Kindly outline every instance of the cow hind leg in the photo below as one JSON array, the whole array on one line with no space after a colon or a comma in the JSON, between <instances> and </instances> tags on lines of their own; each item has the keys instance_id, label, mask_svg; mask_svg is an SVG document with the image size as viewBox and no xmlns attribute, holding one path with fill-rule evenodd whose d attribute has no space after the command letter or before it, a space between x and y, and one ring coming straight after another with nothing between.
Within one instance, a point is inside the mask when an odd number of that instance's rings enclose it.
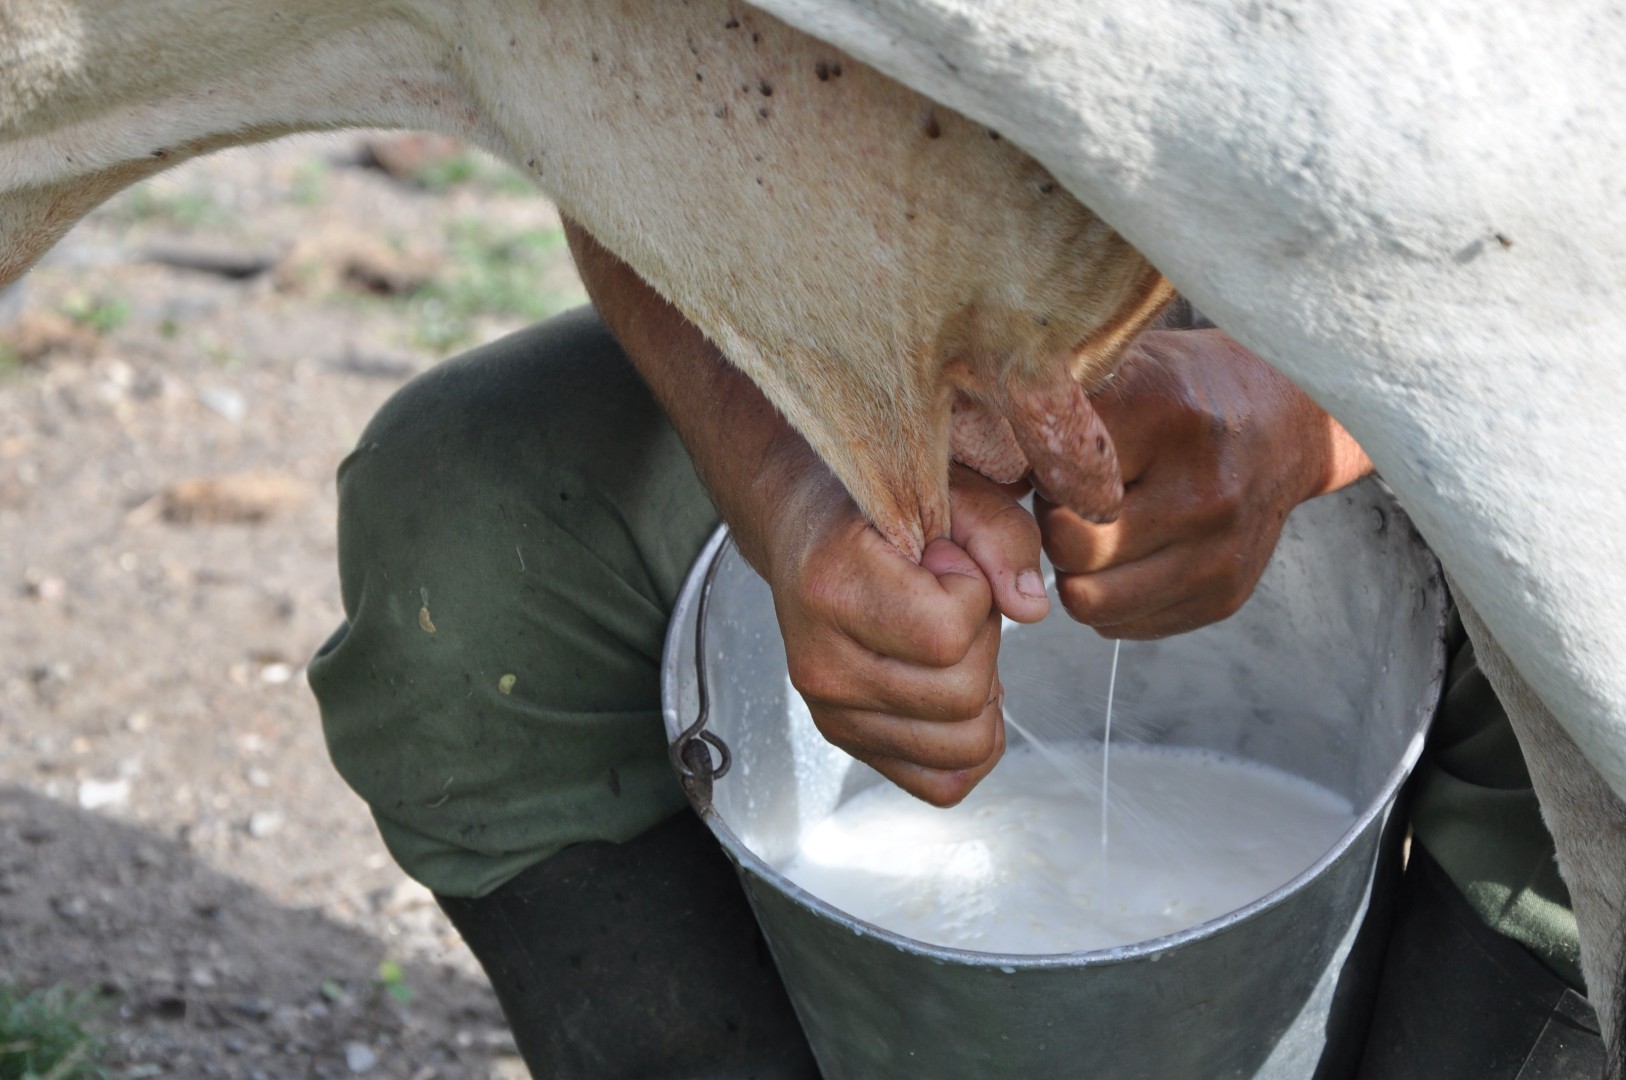
<instances>
[{"instance_id":1,"label":"cow hind leg","mask_svg":"<svg viewBox=\"0 0 1626 1080\"><path fill-rule=\"evenodd\" d=\"M1525 757L1546 825L1555 840L1560 873L1571 895L1579 931L1582 971L1609 1050L1609 1080L1626 1080L1626 954L1626 808L1539 699L1459 592L1458 599L1463 621L1475 646L1478 662L1505 707Z\"/></svg>"}]
</instances>

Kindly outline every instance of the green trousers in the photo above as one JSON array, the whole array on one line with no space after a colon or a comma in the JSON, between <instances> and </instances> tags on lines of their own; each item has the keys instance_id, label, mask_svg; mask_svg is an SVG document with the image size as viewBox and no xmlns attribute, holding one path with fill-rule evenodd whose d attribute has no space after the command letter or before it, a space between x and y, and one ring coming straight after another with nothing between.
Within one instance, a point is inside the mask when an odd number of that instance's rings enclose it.
<instances>
[{"instance_id":1,"label":"green trousers","mask_svg":"<svg viewBox=\"0 0 1626 1080\"><path fill-rule=\"evenodd\" d=\"M659 667L668 617L685 574L718 519L685 452L633 369L591 311L583 308L454 359L413 380L385 405L340 469L339 557L346 621L309 666L333 761L372 811L391 853L408 873L444 898L480 899L571 845L629 842L682 810L684 801L667 763L660 714ZM1517 744L1497 702L1464 645L1456 650L1443 706L1412 794L1414 833L1485 925L1525 948L1570 985L1580 986L1575 925Z\"/></svg>"}]
</instances>

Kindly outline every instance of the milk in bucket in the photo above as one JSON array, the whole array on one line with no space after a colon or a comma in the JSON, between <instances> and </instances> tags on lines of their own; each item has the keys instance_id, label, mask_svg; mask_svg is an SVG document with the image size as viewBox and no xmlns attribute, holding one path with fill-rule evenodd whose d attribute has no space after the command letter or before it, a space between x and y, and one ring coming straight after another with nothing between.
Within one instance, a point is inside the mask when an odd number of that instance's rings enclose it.
<instances>
[{"instance_id":1,"label":"milk in bucket","mask_svg":"<svg viewBox=\"0 0 1626 1080\"><path fill-rule=\"evenodd\" d=\"M1051 751L1074 759L1067 770L1028 747L1013 750L961 804L948 810L934 808L885 783L863 791L803 833L794 856L778 867L789 880L852 916L919 941L955 948L1018 954L1063 953L1127 945L1174 933L1242 907L1277 888L1311 865L1350 827L1356 815L1348 799L1299 777L1222 754L1124 745L1111 750L1115 807L1110 846L1101 845L1102 802L1071 778L1100 774L1100 750L1073 745Z\"/></svg>"},{"instance_id":2,"label":"milk in bucket","mask_svg":"<svg viewBox=\"0 0 1626 1080\"><path fill-rule=\"evenodd\" d=\"M1332 1080L1358 1057L1366 1009L1382 958L1384 915L1397 878L1403 821L1393 802L1417 755L1443 679L1444 590L1437 566L1381 485L1366 483L1304 505L1289 518L1275 557L1249 604L1229 620L1186 636L1124 646L1117 699L1135 704L1134 738L1167 787L1190 793L1200 785L1167 776L1226 756L1244 770L1273 770L1336 796L1327 837L1269 871L1243 904L1222 896L1217 917L1181 910L1174 933L1143 925L1118 928L1119 944L1101 948L1037 941L944 945L921 939L926 929L895 929L786 875L804 839L844 809L884 795L890 784L818 738L790 684L769 590L719 538L704 552L676 607L664 665L663 696L668 737L683 760L733 761L725 775L685 775L685 791L736 867L825 1080L1025 1080L1101 1075L1120 1080ZM1081 708L1099 718L1113 649L1088 630L1054 617L1008 635L999 655L1008 716ZM1119 754L1115 730L1108 877L1134 852L1135 813L1159 813L1159 801L1130 794L1156 780L1134 776L1142 750ZM1002 774L1020 790L982 825L1012 824L1019 799L1066 778L1024 755L1015 738L1008 758L981 786L997 797ZM1306 816L1242 806L1221 833L1256 832L1271 849L1280 841L1260 830ZM1078 795L1075 854L1099 853L1090 798ZM703 573L718 564L704 648L696 649ZM1040 869L1066 889L1090 867ZM710 748L684 737L702 714ZM961 864L990 875L968 848ZM1213 820L1227 811L1193 811L1189 817Z\"/></svg>"}]
</instances>

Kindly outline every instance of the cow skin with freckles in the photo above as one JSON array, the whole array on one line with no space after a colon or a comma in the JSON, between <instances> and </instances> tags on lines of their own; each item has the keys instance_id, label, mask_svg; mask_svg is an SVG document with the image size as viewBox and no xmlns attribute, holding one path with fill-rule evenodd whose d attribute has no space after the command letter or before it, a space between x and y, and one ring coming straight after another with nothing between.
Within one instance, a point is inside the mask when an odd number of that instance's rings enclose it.
<instances>
[{"instance_id":1,"label":"cow skin with freckles","mask_svg":"<svg viewBox=\"0 0 1626 1080\"><path fill-rule=\"evenodd\" d=\"M605 246L639 271L750 376L821 455L887 539L914 557L948 529L946 466L951 454L1002 479L1032 471L1045 494L1097 521L1113 517L1122 492L1112 448L1081 390L1106 375L1121 350L1172 293L1148 263L1014 144L769 16L717 0L674 6L648 1L480 4L457 12L437 2L206 6L173 0L162 4L11 3L6 82L0 84L0 285L19 274L86 211L123 186L207 150L322 126L434 127L470 140L517 164Z\"/></svg>"}]
</instances>

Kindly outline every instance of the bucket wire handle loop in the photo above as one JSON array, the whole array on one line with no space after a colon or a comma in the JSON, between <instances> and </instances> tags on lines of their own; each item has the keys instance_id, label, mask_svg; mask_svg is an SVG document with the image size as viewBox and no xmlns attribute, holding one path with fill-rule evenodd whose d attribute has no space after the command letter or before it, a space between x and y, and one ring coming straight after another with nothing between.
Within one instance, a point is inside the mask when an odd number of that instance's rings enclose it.
<instances>
[{"instance_id":1,"label":"bucket wire handle loop","mask_svg":"<svg viewBox=\"0 0 1626 1080\"><path fill-rule=\"evenodd\" d=\"M724 542L708 566L703 580L697 609L694 658L696 672L697 718L669 745L669 756L673 766L684 780L697 780L696 769L690 766L686 752L697 739L716 748L720 764L714 769L710 767L711 754L698 747L695 757L704 761L699 767L709 773L705 780L718 780L728 773L732 762L731 752L722 739L713 732L704 729L709 717L709 696L705 658L706 625L713 586L725 556L734 545L732 532L725 532Z\"/></svg>"}]
</instances>

